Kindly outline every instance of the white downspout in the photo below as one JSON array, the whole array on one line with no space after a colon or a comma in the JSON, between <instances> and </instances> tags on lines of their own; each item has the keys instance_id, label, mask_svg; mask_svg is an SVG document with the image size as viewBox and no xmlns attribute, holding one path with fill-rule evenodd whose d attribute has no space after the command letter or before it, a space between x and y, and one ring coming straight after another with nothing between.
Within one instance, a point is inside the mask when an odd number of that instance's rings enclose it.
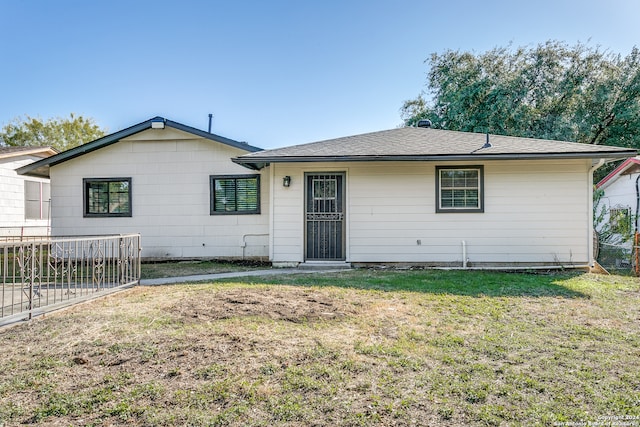
<instances>
[{"instance_id":1,"label":"white downspout","mask_svg":"<svg viewBox=\"0 0 640 427\"><path fill-rule=\"evenodd\" d=\"M269 209L268 230L269 238L268 236L269 254L269 261L273 262L274 258L274 216L275 206L274 208L275 194L276 189L275 184L275 175L276 163L272 163L269 167Z\"/></svg>"},{"instance_id":2,"label":"white downspout","mask_svg":"<svg viewBox=\"0 0 640 427\"><path fill-rule=\"evenodd\" d=\"M590 265L592 268L595 267L594 248L593 239L594 241L594 234L593 211L594 208L593 203L593 173L599 168L604 165L605 161L604 159L599 159L597 163L590 168L588 174L588 207L587 211L588 215L588 225L589 223L588 232L588 256L590 260Z\"/></svg>"},{"instance_id":3,"label":"white downspout","mask_svg":"<svg viewBox=\"0 0 640 427\"><path fill-rule=\"evenodd\" d=\"M463 265L463 269L467 269L468 261L467 256L467 252L466 241L462 240L461 242L462 246L462 251Z\"/></svg>"}]
</instances>

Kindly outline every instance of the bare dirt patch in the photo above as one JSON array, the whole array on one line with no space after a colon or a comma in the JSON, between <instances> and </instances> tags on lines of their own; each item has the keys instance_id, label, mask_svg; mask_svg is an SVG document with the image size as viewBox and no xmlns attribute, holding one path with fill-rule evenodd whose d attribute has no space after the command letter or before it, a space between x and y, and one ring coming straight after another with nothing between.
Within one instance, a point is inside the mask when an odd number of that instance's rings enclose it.
<instances>
[{"instance_id":1,"label":"bare dirt patch","mask_svg":"<svg viewBox=\"0 0 640 427\"><path fill-rule=\"evenodd\" d=\"M330 297L325 293L314 292L309 290L288 288L284 289L272 288L253 289L249 288L232 289L204 296L196 300L181 301L168 308L168 312L178 316L183 319L193 321L229 319L239 317L264 317L274 320L284 320L296 323L340 318L356 312L354 305L345 301Z\"/></svg>"}]
</instances>

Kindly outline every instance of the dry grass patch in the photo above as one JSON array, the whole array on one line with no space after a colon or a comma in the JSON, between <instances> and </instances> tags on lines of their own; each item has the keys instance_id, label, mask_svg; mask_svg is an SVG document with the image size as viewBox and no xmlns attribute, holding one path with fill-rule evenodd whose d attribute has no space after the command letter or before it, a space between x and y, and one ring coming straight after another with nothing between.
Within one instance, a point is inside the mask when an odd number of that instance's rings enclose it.
<instances>
[{"instance_id":1,"label":"dry grass patch","mask_svg":"<svg viewBox=\"0 0 640 427\"><path fill-rule=\"evenodd\" d=\"M552 425L565 422L596 422L604 416L640 417L640 294L636 279L590 276L536 276L517 274L458 272L391 272L357 271L332 274L251 279L255 284L227 283L135 288L25 324L0 331L0 423L7 425L219 425L344 425Z\"/></svg>"}]
</instances>

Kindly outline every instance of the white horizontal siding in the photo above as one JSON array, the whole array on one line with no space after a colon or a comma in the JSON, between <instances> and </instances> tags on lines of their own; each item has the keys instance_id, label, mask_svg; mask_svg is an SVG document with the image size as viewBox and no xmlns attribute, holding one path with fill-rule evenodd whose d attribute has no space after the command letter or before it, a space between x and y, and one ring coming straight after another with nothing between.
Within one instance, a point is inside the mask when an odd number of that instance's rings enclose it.
<instances>
[{"instance_id":1,"label":"white horizontal siding","mask_svg":"<svg viewBox=\"0 0 640 427\"><path fill-rule=\"evenodd\" d=\"M41 159L39 157L31 156L16 156L10 158L0 159L0 235L11 235L22 232L19 228L33 228L39 231L37 234L42 234L42 229L46 233L46 229L49 225L49 220L43 220L25 219L25 181L44 182L49 182L49 180L40 178L22 176L17 174L16 169L34 162Z\"/></svg>"},{"instance_id":2,"label":"white horizontal siding","mask_svg":"<svg viewBox=\"0 0 640 427\"><path fill-rule=\"evenodd\" d=\"M590 192L588 177L589 161L493 161L484 163L484 213L436 213L435 163L419 162L355 163L275 165L274 176L273 254L275 262L303 261L304 227L303 213L304 193L304 172L346 171L347 195L347 259L352 262L379 262L462 263L462 241L466 242L469 261L479 263L565 263L586 264L590 261L588 235L590 224L589 200ZM278 184L284 175L292 176L292 185L287 189ZM456 165L465 163L443 163L436 165Z\"/></svg>"},{"instance_id":3,"label":"white horizontal siding","mask_svg":"<svg viewBox=\"0 0 640 427\"><path fill-rule=\"evenodd\" d=\"M245 234L268 234L269 192L268 173L263 173L261 179L261 215L210 215L210 175L246 175L255 173L231 162L231 158L246 153L241 150L171 129L146 131L112 145L52 167L52 233L59 235L127 233L142 233L143 257L190 257L237 258L244 256L267 258L268 254L268 237L248 237L243 241ZM131 178L132 206L133 217L83 218L83 178L105 178L109 177Z\"/></svg>"}]
</instances>

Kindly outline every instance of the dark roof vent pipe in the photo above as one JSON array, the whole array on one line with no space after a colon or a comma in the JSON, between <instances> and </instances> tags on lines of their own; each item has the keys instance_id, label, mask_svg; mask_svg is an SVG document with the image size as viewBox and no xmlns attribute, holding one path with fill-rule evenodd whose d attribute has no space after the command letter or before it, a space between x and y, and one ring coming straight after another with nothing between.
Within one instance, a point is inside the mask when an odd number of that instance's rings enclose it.
<instances>
[{"instance_id":1,"label":"dark roof vent pipe","mask_svg":"<svg viewBox=\"0 0 640 427\"><path fill-rule=\"evenodd\" d=\"M431 128L431 126L432 124L430 120L426 119L422 120L419 120L417 124L417 127L422 128Z\"/></svg>"}]
</instances>

